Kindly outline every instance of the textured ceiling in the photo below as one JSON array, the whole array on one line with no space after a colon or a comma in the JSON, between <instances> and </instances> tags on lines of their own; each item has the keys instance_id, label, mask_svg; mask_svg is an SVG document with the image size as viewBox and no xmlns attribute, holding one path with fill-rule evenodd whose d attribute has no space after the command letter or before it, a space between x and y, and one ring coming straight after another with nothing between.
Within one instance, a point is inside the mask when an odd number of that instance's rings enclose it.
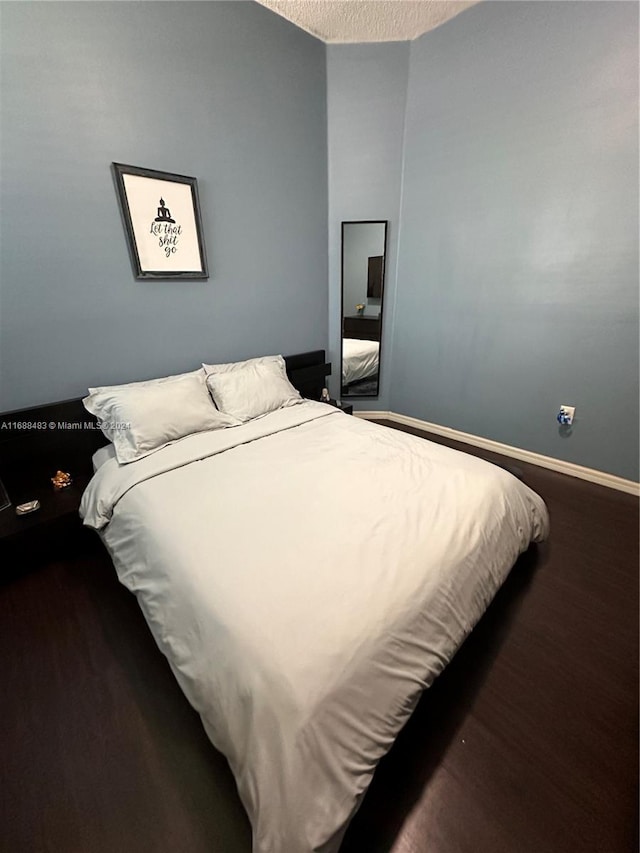
<instances>
[{"instance_id":1,"label":"textured ceiling","mask_svg":"<svg viewBox=\"0 0 640 853\"><path fill-rule=\"evenodd\" d=\"M412 40L450 19L479 0L257 0L262 4L325 42L336 43L399 41Z\"/></svg>"}]
</instances>

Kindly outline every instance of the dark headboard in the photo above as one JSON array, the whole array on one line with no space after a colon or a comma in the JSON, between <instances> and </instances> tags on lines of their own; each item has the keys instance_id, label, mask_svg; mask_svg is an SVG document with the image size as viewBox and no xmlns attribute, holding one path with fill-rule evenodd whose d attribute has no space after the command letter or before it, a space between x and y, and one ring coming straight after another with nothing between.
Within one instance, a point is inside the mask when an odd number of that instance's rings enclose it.
<instances>
[{"instance_id":1,"label":"dark headboard","mask_svg":"<svg viewBox=\"0 0 640 853\"><path fill-rule=\"evenodd\" d=\"M51 468L53 473L58 469L91 474L91 457L97 449L108 442L96 425L96 418L87 412L81 398L77 398L0 414L0 478L11 480L25 467ZM331 365L326 362L324 349L285 357L287 373L291 382L303 396L312 399L319 399L327 377L331 372Z\"/></svg>"},{"instance_id":2,"label":"dark headboard","mask_svg":"<svg viewBox=\"0 0 640 853\"><path fill-rule=\"evenodd\" d=\"M285 356L285 360L288 377L295 388L300 392L303 397L314 400L320 399L323 388L326 384L326 377L331 374L331 364L326 362L324 349L290 356Z\"/></svg>"}]
</instances>

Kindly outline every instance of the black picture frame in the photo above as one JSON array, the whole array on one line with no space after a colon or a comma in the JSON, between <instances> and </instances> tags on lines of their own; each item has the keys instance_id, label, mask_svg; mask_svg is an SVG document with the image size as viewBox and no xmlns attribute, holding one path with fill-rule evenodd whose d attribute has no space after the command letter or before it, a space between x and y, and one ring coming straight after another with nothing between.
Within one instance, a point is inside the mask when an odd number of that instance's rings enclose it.
<instances>
[{"instance_id":1,"label":"black picture frame","mask_svg":"<svg viewBox=\"0 0 640 853\"><path fill-rule=\"evenodd\" d=\"M209 277L204 241L197 183L197 178L113 162L111 167L134 275L137 280L203 280Z\"/></svg>"}]
</instances>

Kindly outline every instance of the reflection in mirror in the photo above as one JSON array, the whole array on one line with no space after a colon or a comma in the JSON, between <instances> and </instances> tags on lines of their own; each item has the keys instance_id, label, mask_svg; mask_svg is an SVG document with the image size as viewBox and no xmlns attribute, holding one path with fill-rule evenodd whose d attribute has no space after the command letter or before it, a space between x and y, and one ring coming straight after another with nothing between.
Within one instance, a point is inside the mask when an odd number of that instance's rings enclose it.
<instances>
[{"instance_id":1,"label":"reflection in mirror","mask_svg":"<svg viewBox=\"0 0 640 853\"><path fill-rule=\"evenodd\" d=\"M374 397L379 395L379 373L387 230L387 221L342 222L342 288L341 397Z\"/></svg>"}]
</instances>

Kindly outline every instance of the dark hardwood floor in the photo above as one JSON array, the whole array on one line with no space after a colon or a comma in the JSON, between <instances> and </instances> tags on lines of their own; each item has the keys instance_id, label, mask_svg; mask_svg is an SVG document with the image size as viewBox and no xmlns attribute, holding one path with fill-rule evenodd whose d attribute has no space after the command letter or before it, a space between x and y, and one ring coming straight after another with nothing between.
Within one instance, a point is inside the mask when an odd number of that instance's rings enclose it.
<instances>
[{"instance_id":1,"label":"dark hardwood floor","mask_svg":"<svg viewBox=\"0 0 640 853\"><path fill-rule=\"evenodd\" d=\"M552 526L551 539L521 558L489 610L445 672L430 689L380 767L342 846L343 853L626 853L637 850L638 642L638 500L630 496L505 458L548 503ZM225 760L214 750L156 646L133 597L120 584L97 538L82 539L81 546L25 568L23 557L4 555L0 593L0 670L2 681L0 740L0 850L7 853L205 853L250 853L250 830ZM477 452L434 436L433 440Z\"/></svg>"}]
</instances>

